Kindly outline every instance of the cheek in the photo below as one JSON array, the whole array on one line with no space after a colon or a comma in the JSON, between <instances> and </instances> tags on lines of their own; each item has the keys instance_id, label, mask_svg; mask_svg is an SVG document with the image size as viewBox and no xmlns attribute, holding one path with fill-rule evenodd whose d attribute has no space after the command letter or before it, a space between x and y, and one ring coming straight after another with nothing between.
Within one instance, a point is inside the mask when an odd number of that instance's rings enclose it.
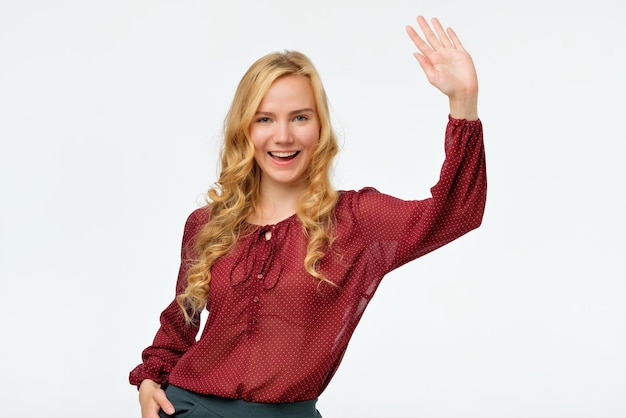
<instances>
[{"instance_id":1,"label":"cheek","mask_svg":"<svg viewBox=\"0 0 626 418\"><path fill-rule=\"evenodd\" d=\"M262 147L264 143L262 133L258 130L260 129L255 129L251 128L249 131L249 139L250 143L254 146L255 152Z\"/></svg>"},{"instance_id":2,"label":"cheek","mask_svg":"<svg viewBox=\"0 0 626 418\"><path fill-rule=\"evenodd\" d=\"M307 147L310 148L315 148L317 145L319 141L320 133L319 127L310 127L302 137L303 144Z\"/></svg>"}]
</instances>

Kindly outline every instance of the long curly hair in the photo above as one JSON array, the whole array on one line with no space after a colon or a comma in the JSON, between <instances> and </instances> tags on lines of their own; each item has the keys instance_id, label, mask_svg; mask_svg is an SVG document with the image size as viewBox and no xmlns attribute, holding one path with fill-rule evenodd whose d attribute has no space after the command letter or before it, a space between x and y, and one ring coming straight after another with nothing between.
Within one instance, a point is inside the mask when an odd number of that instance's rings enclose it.
<instances>
[{"instance_id":1,"label":"long curly hair","mask_svg":"<svg viewBox=\"0 0 626 418\"><path fill-rule=\"evenodd\" d=\"M195 259L188 271L186 289L176 297L188 323L205 307L209 294L212 265L221 257L229 252L244 231L245 221L256 209L260 193L261 171L254 159L254 147L249 137L249 128L261 101L275 80L288 75L305 77L310 81L320 125L319 141L306 174L308 187L299 200L297 214L308 240L304 266L307 272L321 282L330 282L318 269L321 260L333 242L333 211L339 195L330 183L330 170L339 148L336 136L331 127L328 99L318 72L308 57L297 51L272 52L253 63L240 81L224 123L224 138L221 156L219 180L207 191L207 203L210 208L209 220L198 233L195 242Z\"/></svg>"}]
</instances>

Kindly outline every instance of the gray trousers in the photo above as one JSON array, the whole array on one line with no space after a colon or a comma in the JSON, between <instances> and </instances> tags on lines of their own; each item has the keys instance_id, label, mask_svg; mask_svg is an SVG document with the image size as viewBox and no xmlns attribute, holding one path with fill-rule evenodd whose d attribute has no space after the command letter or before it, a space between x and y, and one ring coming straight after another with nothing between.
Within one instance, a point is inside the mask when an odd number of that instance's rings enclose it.
<instances>
[{"instance_id":1,"label":"gray trousers","mask_svg":"<svg viewBox=\"0 0 626 418\"><path fill-rule=\"evenodd\" d=\"M241 400L224 398L211 395L203 395L170 385L166 389L166 394L176 411L173 415L168 415L161 411L160 418L174 417L179 418L322 418L316 408L317 399L301 402L281 404L254 403Z\"/></svg>"}]
</instances>

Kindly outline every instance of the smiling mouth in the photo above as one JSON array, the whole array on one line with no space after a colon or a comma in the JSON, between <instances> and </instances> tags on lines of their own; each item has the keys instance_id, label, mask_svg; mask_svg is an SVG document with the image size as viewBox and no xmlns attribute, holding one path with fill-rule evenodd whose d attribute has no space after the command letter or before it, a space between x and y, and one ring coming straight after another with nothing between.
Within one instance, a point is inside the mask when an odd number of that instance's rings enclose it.
<instances>
[{"instance_id":1,"label":"smiling mouth","mask_svg":"<svg viewBox=\"0 0 626 418\"><path fill-rule=\"evenodd\" d=\"M294 158L298 155L300 151L295 151L291 152L270 152L268 153L271 157L282 161L286 161L290 160Z\"/></svg>"}]
</instances>

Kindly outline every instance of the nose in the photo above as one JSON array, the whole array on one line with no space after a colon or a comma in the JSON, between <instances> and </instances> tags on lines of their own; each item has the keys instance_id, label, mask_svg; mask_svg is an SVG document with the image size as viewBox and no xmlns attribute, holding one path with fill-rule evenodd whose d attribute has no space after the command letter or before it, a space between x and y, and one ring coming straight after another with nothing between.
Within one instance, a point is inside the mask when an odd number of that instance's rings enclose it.
<instances>
[{"instance_id":1,"label":"nose","mask_svg":"<svg viewBox=\"0 0 626 418\"><path fill-rule=\"evenodd\" d=\"M274 137L275 143L280 144L288 144L293 142L293 138L290 123L288 122L280 122L276 124L276 131Z\"/></svg>"}]
</instances>

